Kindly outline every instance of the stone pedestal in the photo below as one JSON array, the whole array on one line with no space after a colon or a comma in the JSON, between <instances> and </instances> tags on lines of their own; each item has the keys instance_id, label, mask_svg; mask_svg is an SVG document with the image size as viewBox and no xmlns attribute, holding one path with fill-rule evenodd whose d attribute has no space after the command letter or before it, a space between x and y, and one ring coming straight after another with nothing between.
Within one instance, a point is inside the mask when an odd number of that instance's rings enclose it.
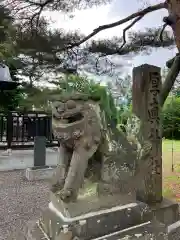
<instances>
[{"instance_id":1,"label":"stone pedestal","mask_svg":"<svg viewBox=\"0 0 180 240\"><path fill-rule=\"evenodd\" d=\"M83 240L102 239L122 239L129 234L130 239L143 239L146 235L146 239L150 239L151 234L157 235L159 240L164 239L164 235L160 236L159 233L162 232L166 235L166 230L163 224L158 223L154 224L153 221L153 215L147 204L139 202L135 202L130 198L126 196L120 195L101 197L93 196L86 198L79 198L75 203L65 203L60 200L53 194L51 196L51 201L49 205L49 209L45 212L39 222L40 229L52 240L79 239Z\"/></svg>"},{"instance_id":2,"label":"stone pedestal","mask_svg":"<svg viewBox=\"0 0 180 240\"><path fill-rule=\"evenodd\" d=\"M161 240L179 240L179 238L173 239L175 238L167 238L168 234L166 230L162 224L155 222L153 223L149 221L144 223L118 231L114 231L113 233L110 233L100 237L94 238L87 238L85 239L94 240L126 240L124 239L131 240L150 240L154 239ZM46 239L65 240L84 240L84 238L74 237L73 237L71 232L64 228L60 234L54 238L49 238L44 232L43 234L43 230L41 227L38 223L34 223L34 226L29 229L28 233L26 238L22 239L23 240L42 240ZM21 239L17 239L15 240L19 240Z\"/></svg>"},{"instance_id":3,"label":"stone pedestal","mask_svg":"<svg viewBox=\"0 0 180 240\"><path fill-rule=\"evenodd\" d=\"M163 199L163 201L161 203L157 204L151 206L151 211L152 209L153 213L157 220L166 225L170 225L174 223L180 219L179 216L179 204L168 199Z\"/></svg>"},{"instance_id":4,"label":"stone pedestal","mask_svg":"<svg viewBox=\"0 0 180 240\"><path fill-rule=\"evenodd\" d=\"M42 167L37 167L27 168L25 174L26 178L30 181L41 180L51 179L54 173L55 169L54 167L44 166Z\"/></svg>"}]
</instances>

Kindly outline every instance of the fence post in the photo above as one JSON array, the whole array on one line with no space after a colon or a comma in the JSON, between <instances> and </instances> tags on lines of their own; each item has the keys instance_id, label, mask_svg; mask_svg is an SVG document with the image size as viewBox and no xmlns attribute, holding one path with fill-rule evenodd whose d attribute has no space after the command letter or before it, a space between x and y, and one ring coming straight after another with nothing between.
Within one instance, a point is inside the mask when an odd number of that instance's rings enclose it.
<instances>
[{"instance_id":1,"label":"fence post","mask_svg":"<svg viewBox=\"0 0 180 240\"><path fill-rule=\"evenodd\" d=\"M12 112L8 111L7 118L7 127L6 132L7 136L6 134L7 140L7 148L10 149L11 149L11 146L13 138L13 119Z\"/></svg>"}]
</instances>

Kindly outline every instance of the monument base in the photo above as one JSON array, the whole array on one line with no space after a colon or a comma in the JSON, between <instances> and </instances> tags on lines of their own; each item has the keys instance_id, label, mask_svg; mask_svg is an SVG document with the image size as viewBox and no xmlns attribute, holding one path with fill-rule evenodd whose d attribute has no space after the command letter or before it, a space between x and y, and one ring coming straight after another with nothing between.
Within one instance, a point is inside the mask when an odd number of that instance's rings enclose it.
<instances>
[{"instance_id":1,"label":"monument base","mask_svg":"<svg viewBox=\"0 0 180 240\"><path fill-rule=\"evenodd\" d=\"M152 239L163 240L180 240L180 221L168 226L166 230L164 225L158 222L154 221L148 221L122 230L110 232L104 236L93 238L93 240L105 240L103 239L112 240L122 240L126 239L131 240L148 240ZM55 222L49 222L49 225L53 225L52 226L51 238L48 236L42 227L42 222L30 221L25 227L27 230L23 234L19 231L15 238L15 236L8 238L8 240L42 240L46 239L57 240L84 240L84 238L73 237L73 233L70 230L68 225L61 224L60 228L59 235L52 233L57 230L53 227ZM50 211L46 211L47 217L53 213ZM82 221L80 226L79 224L79 228L80 230L83 223ZM87 239L92 240L92 238L85 238ZM78 221L76 226L78 228Z\"/></svg>"},{"instance_id":2,"label":"monument base","mask_svg":"<svg viewBox=\"0 0 180 240\"><path fill-rule=\"evenodd\" d=\"M39 222L39 225L42 230L51 240L62 239L62 240L69 239L81 239L85 240L100 239L121 239L128 234L133 237L128 239L139 239L135 236L141 235L144 236L151 233L160 234L155 229L160 227L160 232L164 232L166 235L166 230L163 224L156 223L156 228L153 222L153 215L147 204L139 202L135 202L129 197L121 195L114 195L103 197L91 196L84 198L79 198L75 203L65 203L60 200L53 194L51 194L51 201L48 208L43 214ZM157 238L161 240L165 238Z\"/></svg>"},{"instance_id":3,"label":"monument base","mask_svg":"<svg viewBox=\"0 0 180 240\"><path fill-rule=\"evenodd\" d=\"M179 214L179 204L171 200L164 198L162 202L151 206L151 210L153 211L154 215L158 221L165 224L166 225L170 225L174 223L180 219Z\"/></svg>"},{"instance_id":4,"label":"monument base","mask_svg":"<svg viewBox=\"0 0 180 240\"><path fill-rule=\"evenodd\" d=\"M26 178L30 181L41 180L51 179L53 176L55 169L55 168L47 166L42 166L44 167L37 167L27 168L25 174Z\"/></svg>"},{"instance_id":5,"label":"monument base","mask_svg":"<svg viewBox=\"0 0 180 240\"><path fill-rule=\"evenodd\" d=\"M144 203L133 200L135 199L126 195L118 194L114 195L98 196L94 193L89 196L81 194L76 202L65 203L59 199L57 195L52 192L50 197L51 201L48 209L44 211L39 221L32 224L28 224L28 229L25 240L39 240L43 239L60 240L122 240L127 239L132 240L148 240L152 239L163 240L180 240L180 221L179 221L167 226L156 219L154 215L158 215L158 209L151 207ZM164 203L161 203L161 208L167 211L171 205L168 200L164 199ZM19 238L15 240L20 240Z\"/></svg>"},{"instance_id":6,"label":"monument base","mask_svg":"<svg viewBox=\"0 0 180 240\"><path fill-rule=\"evenodd\" d=\"M100 237L94 238L93 239L94 240L105 240L103 239L110 240L122 240L126 239L133 240L149 240L153 238L151 237L156 237L152 239L165 240L167 240L167 234L165 229L163 225L158 223L152 223L149 221L129 228L118 231L115 231L112 233L107 234ZM84 238L74 237L73 238L72 232L65 229L63 229L61 233L54 237L52 234L50 239L42 229L39 223L34 223L34 226L30 227L27 235L26 240L42 240L46 239L57 240L84 240ZM93 238L85 238L91 240L93 240L91 239ZM17 239L15 240L19 240L21 239Z\"/></svg>"}]
</instances>

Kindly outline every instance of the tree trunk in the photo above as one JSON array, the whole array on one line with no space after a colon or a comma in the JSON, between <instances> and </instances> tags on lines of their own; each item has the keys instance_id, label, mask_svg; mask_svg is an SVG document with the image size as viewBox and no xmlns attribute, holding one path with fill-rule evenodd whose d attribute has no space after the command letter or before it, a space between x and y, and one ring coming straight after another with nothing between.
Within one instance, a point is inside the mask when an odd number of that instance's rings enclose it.
<instances>
[{"instance_id":1,"label":"tree trunk","mask_svg":"<svg viewBox=\"0 0 180 240\"><path fill-rule=\"evenodd\" d=\"M173 22L171 25L174 35L176 44L177 47L179 52L180 52L180 1L176 0L167 0L167 6L170 18L172 18Z\"/></svg>"},{"instance_id":2,"label":"tree trunk","mask_svg":"<svg viewBox=\"0 0 180 240\"><path fill-rule=\"evenodd\" d=\"M160 96L160 105L163 106L165 101L169 94L175 82L180 70L180 57L178 54L174 59L174 60L170 67L169 71L163 84ZM168 66L168 63L167 64Z\"/></svg>"},{"instance_id":3,"label":"tree trunk","mask_svg":"<svg viewBox=\"0 0 180 240\"><path fill-rule=\"evenodd\" d=\"M164 82L162 87L162 91L160 97L160 103L162 107L171 90L179 73L180 69L180 54L179 56L180 48L180 1L176 0L168 0L166 1L167 5L167 8L169 13L169 17L168 18L170 21L171 22L167 24L170 25L173 31L174 36L176 45L178 50L178 53L176 57L167 62L167 67L170 68L167 76Z\"/></svg>"}]
</instances>

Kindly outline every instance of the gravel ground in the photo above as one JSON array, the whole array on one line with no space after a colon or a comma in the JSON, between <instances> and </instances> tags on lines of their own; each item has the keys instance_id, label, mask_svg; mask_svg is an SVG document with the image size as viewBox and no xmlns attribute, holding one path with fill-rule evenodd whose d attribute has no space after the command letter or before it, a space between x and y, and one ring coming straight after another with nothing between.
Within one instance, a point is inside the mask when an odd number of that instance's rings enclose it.
<instances>
[{"instance_id":1,"label":"gravel ground","mask_svg":"<svg viewBox=\"0 0 180 240\"><path fill-rule=\"evenodd\" d=\"M49 185L48 181L41 181L31 182L26 180L24 176L24 171L16 171L0 172L0 240L6 240L12 232L23 231L24 226L29 220L38 219L42 211L48 206L49 198Z\"/></svg>"}]
</instances>

